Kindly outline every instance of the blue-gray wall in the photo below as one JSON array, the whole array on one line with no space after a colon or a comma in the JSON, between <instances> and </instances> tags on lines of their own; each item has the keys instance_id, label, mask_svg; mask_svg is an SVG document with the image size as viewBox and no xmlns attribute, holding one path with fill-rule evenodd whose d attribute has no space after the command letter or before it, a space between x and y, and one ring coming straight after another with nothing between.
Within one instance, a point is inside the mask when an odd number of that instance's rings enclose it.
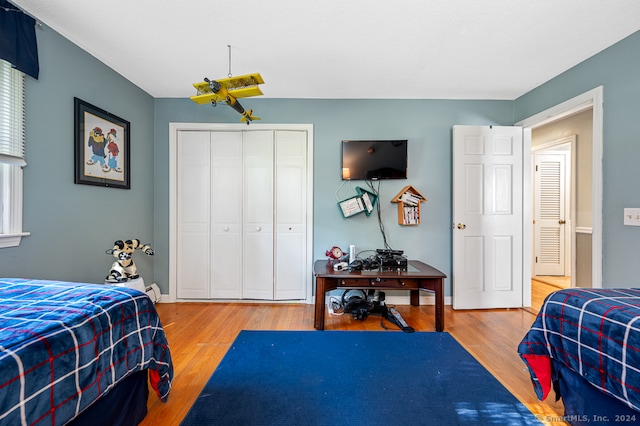
<instances>
[{"instance_id":1,"label":"blue-gray wall","mask_svg":"<svg viewBox=\"0 0 640 426\"><path fill-rule=\"evenodd\" d=\"M388 242L391 247L404 250L410 258L423 260L451 277L451 133L453 124L512 124L512 101L376 100L312 100L251 98L242 102L247 109L249 104L265 123L313 123L314 130L314 258L325 258L325 251L336 244L346 250L350 244L355 244L358 250L374 250L384 246L376 215L368 217L363 214L345 219L338 209L336 195L337 189L340 200L356 194L355 186L366 186L364 181L352 181L341 188L341 139L392 138L409 140L408 180L382 181L380 185L380 199L383 222ZM156 99L155 123L156 145L155 159L156 163L155 209L156 215L155 242L158 251L168 254L169 234L168 168L169 164L168 132L170 122L238 122L239 114L223 104L215 108L195 104L188 99ZM389 201L406 185L412 185L429 200L421 206L422 222L419 226L401 226L397 224L397 205ZM159 263L156 258L155 279L168 290L168 262Z\"/></svg>"},{"instance_id":2,"label":"blue-gray wall","mask_svg":"<svg viewBox=\"0 0 640 426\"><path fill-rule=\"evenodd\" d=\"M37 31L41 69L40 80L27 79L27 162L25 172L24 229L32 233L19 247L0 250L0 275L102 282L113 260L103 252L117 239L139 238L154 245L156 256L147 257L138 252L136 262L146 282L157 282L165 293L168 289L168 126L170 122L237 122L238 114L222 105L215 109L194 104L189 99L154 99L153 98L47 27ZM311 100L252 98L244 102L268 123L312 123L314 127L314 257L323 259L326 248L354 244L360 249L376 249L383 245L376 218L360 215L344 220L336 205L336 191L340 185L340 140L363 138L409 138L409 180L384 182L380 185L383 220L391 247L404 249L410 257L422 259L451 276L451 129L454 124L486 124L509 125L602 84L605 102L604 143L604 286L633 286L640 264L636 259L640 228L622 227L622 207L640 207L640 193L634 185L640 146L632 127L640 113L640 61L637 54L640 47L639 32L514 101L380 100ZM73 184L73 101L74 95L131 122L131 191ZM396 221L396 206L388 201L406 184L412 184L430 200L423 205L423 223L416 227L400 227ZM343 187L338 195L342 198L355 192L355 183ZM447 279L447 295L452 293Z\"/></svg>"},{"instance_id":3,"label":"blue-gray wall","mask_svg":"<svg viewBox=\"0 0 640 426\"><path fill-rule=\"evenodd\" d=\"M153 193L154 179L153 98L49 28L36 29L39 47L40 73L39 80L26 77L26 154L27 165L24 170L24 201L23 229L32 235L23 238L19 247L0 250L0 275L7 277L25 277L94 282L103 282L114 259L105 253L117 239L138 238L153 243ZM131 190L126 190L74 184L74 96L131 122ZM141 253L135 260L146 281L153 281L153 261Z\"/></svg>"},{"instance_id":4,"label":"blue-gray wall","mask_svg":"<svg viewBox=\"0 0 640 426\"><path fill-rule=\"evenodd\" d=\"M599 86L603 86L604 119L603 126L603 287L638 287L638 277L640 273L640 227L623 226L623 207L640 207L640 136L634 126L640 119L640 32L636 32L618 43L514 101L514 116L517 121Z\"/></svg>"}]
</instances>

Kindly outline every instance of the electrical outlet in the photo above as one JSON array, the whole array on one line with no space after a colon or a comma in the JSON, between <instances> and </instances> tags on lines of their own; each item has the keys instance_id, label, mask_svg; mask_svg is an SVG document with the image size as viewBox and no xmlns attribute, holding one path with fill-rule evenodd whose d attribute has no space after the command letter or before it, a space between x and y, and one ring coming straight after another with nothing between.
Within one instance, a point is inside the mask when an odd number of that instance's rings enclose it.
<instances>
[{"instance_id":1,"label":"electrical outlet","mask_svg":"<svg viewBox=\"0 0 640 426\"><path fill-rule=\"evenodd\" d=\"M640 208L624 208L624 222L623 220L624 225L631 226L640 226Z\"/></svg>"}]
</instances>

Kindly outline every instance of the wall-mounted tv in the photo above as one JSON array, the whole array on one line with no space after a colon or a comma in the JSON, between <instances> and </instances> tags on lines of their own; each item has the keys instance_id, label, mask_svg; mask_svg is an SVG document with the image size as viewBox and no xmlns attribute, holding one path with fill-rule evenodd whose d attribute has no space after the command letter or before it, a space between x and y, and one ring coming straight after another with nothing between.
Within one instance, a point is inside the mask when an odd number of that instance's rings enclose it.
<instances>
[{"instance_id":1,"label":"wall-mounted tv","mask_svg":"<svg viewBox=\"0 0 640 426\"><path fill-rule=\"evenodd\" d=\"M407 140L342 140L342 180L370 180L393 179L407 179Z\"/></svg>"}]
</instances>

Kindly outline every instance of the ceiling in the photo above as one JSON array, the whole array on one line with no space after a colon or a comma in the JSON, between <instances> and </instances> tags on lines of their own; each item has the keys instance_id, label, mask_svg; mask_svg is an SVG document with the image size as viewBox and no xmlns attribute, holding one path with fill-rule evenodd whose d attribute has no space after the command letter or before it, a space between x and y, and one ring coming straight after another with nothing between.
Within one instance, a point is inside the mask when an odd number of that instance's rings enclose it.
<instances>
[{"instance_id":1,"label":"ceiling","mask_svg":"<svg viewBox=\"0 0 640 426\"><path fill-rule=\"evenodd\" d=\"M178 2L163 0L9 0L14 4L76 44L154 97L165 98L187 97L196 94L192 84L202 80L259 72L265 81L262 90L267 98L501 99L512 100L640 29L640 0L397 0L253 0L233 1L211 0L185 0Z\"/></svg>"}]
</instances>

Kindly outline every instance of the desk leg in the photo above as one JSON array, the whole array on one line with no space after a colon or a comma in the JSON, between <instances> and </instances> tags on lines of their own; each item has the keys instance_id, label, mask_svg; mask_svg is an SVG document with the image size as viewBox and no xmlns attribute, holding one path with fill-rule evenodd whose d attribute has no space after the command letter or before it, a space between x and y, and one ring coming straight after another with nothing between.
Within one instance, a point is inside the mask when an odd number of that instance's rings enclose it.
<instances>
[{"instance_id":1,"label":"desk leg","mask_svg":"<svg viewBox=\"0 0 640 426\"><path fill-rule=\"evenodd\" d=\"M315 309L314 328L318 330L324 330L325 312L325 289L326 287L324 278L316 277L316 288Z\"/></svg>"},{"instance_id":2,"label":"desk leg","mask_svg":"<svg viewBox=\"0 0 640 426\"><path fill-rule=\"evenodd\" d=\"M435 324L437 332L442 332L444 329L444 279L440 279L436 281L435 300Z\"/></svg>"},{"instance_id":3,"label":"desk leg","mask_svg":"<svg viewBox=\"0 0 640 426\"><path fill-rule=\"evenodd\" d=\"M413 306L419 306L420 295L420 291L418 290L411 290L410 293L410 305Z\"/></svg>"}]
</instances>

